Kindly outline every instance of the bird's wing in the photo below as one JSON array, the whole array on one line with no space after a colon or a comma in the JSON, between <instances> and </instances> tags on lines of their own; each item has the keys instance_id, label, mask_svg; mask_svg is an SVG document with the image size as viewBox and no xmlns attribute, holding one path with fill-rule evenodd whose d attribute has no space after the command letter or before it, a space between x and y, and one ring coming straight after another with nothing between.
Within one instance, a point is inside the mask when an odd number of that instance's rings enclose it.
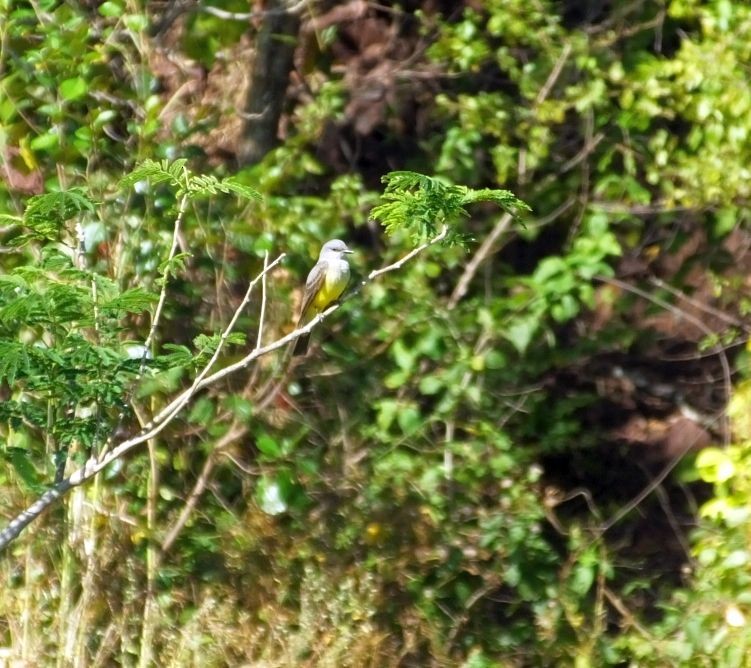
<instances>
[{"instance_id":1,"label":"bird's wing","mask_svg":"<svg viewBox=\"0 0 751 668\"><path fill-rule=\"evenodd\" d=\"M320 290L324 282L327 270L327 262L323 261L319 261L310 272L307 278L305 288L300 314L298 322L298 326L303 325L308 318L308 312L316 296Z\"/></svg>"}]
</instances>

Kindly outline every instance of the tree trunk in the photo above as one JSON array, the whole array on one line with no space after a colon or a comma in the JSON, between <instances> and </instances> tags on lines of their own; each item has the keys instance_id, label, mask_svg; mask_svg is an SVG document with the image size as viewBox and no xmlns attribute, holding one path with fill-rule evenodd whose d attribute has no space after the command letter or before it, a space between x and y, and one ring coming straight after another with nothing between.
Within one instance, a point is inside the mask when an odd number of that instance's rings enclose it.
<instances>
[{"instance_id":1,"label":"tree trunk","mask_svg":"<svg viewBox=\"0 0 751 668\"><path fill-rule=\"evenodd\" d=\"M298 15L288 10L289 0L268 0L256 42L256 50L248 95L245 107L245 121L241 143L238 152L238 160L242 166L257 163L277 142L278 126L286 94L295 51L300 23Z\"/></svg>"}]
</instances>

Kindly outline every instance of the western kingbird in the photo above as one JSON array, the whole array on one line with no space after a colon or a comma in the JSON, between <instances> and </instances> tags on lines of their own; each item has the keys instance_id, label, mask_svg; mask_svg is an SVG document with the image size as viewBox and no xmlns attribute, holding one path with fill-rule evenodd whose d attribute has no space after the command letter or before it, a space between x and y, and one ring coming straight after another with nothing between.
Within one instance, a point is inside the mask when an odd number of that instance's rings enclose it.
<instances>
[{"instance_id":1,"label":"western kingbird","mask_svg":"<svg viewBox=\"0 0 751 668\"><path fill-rule=\"evenodd\" d=\"M348 283L350 274L350 267L344 255L353 253L342 240L335 239L327 242L322 246L318 261L307 276L300 314L297 325L298 328L306 324L339 298ZM294 350L294 355L303 355L307 350L310 334L298 337Z\"/></svg>"}]
</instances>

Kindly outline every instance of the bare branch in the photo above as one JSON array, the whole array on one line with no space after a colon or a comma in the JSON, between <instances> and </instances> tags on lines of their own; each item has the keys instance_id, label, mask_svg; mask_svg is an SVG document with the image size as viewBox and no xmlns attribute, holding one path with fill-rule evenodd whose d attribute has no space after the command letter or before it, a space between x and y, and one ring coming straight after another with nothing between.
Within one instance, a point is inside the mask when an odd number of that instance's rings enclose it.
<instances>
[{"instance_id":1,"label":"bare branch","mask_svg":"<svg viewBox=\"0 0 751 668\"><path fill-rule=\"evenodd\" d=\"M262 271L251 283L241 304L223 333L216 350L192 385L169 404L155 417L143 427L140 433L97 455L93 454L82 467L73 472L69 477L58 482L25 510L8 523L0 533L0 552L19 535L26 526L71 489L84 483L130 450L156 436L178 415L180 411L199 390L206 385L206 375L217 359L222 348L233 328L240 314L249 300L252 289L259 280L279 263L286 255L282 254ZM210 377L218 379L225 376L217 373Z\"/></svg>"},{"instance_id":2,"label":"bare branch","mask_svg":"<svg viewBox=\"0 0 751 668\"><path fill-rule=\"evenodd\" d=\"M199 389L204 386L204 380L218 358L228 337L234 329L234 325L250 299L254 287L259 280L263 280L266 274L280 262L287 255L283 253L269 265L266 260L264 269L249 285L244 297L221 336L218 344L210 360L194 380L192 386L164 409L152 421L152 425L171 421Z\"/></svg>"},{"instance_id":3,"label":"bare branch","mask_svg":"<svg viewBox=\"0 0 751 668\"><path fill-rule=\"evenodd\" d=\"M549 75L546 81L539 91L534 103L537 106L544 102L558 79L566 62L571 54L572 47L570 42L566 42L559 57Z\"/></svg>"},{"instance_id":4,"label":"bare branch","mask_svg":"<svg viewBox=\"0 0 751 668\"><path fill-rule=\"evenodd\" d=\"M263 331L265 316L267 296L266 287L266 278L268 266L268 251L266 251L264 258L264 271L262 275L262 296L256 345L256 349L262 345Z\"/></svg>"},{"instance_id":5,"label":"bare branch","mask_svg":"<svg viewBox=\"0 0 751 668\"><path fill-rule=\"evenodd\" d=\"M169 551L186 524L208 484L211 473L221 452L232 443L243 436L248 432L248 427L243 425L238 426L235 422L227 432L218 440L213 449L206 459L203 467L177 519L162 541L160 553L161 559Z\"/></svg>"},{"instance_id":6,"label":"bare branch","mask_svg":"<svg viewBox=\"0 0 751 668\"><path fill-rule=\"evenodd\" d=\"M668 292L698 309L703 311L717 318L722 320L728 324L739 328L744 331L748 331L748 327L739 318L720 310L691 297L684 292L675 288L658 277L652 277L648 279L651 284Z\"/></svg>"},{"instance_id":7,"label":"bare branch","mask_svg":"<svg viewBox=\"0 0 751 668\"><path fill-rule=\"evenodd\" d=\"M285 9L276 9L252 12L232 12L208 5L202 5L198 8L204 12L221 19L239 21L249 21L253 19L261 17L286 13L293 14L301 13L310 0L301 0Z\"/></svg>"},{"instance_id":8,"label":"bare branch","mask_svg":"<svg viewBox=\"0 0 751 668\"><path fill-rule=\"evenodd\" d=\"M361 287L381 275L394 270L399 269L407 262L420 253L429 247L443 240L447 235L448 231L448 227L444 225L439 234L416 248L399 260L392 264L377 270L371 271L366 280L362 281Z\"/></svg>"},{"instance_id":9,"label":"bare branch","mask_svg":"<svg viewBox=\"0 0 751 668\"><path fill-rule=\"evenodd\" d=\"M248 366L257 359L274 351L283 348L301 336L309 333L329 315L340 308L342 302L336 303L319 314L304 326L296 329L285 336L265 346L257 346L242 359L210 375L208 373L218 357L218 353L249 298L252 287L283 258L283 254L270 264L252 281L245 298L225 330L215 353L189 388L183 391L145 425L139 434L123 441L98 456L93 455L78 469L66 478L55 484L26 509L13 518L0 533L0 553L4 550L24 529L47 509L71 490L87 481L130 451L162 432L200 390L235 372ZM376 278L388 272L398 269L421 252L445 238L449 230L445 225L438 235L411 251L399 260L381 269L370 272L366 280L362 281L357 291Z\"/></svg>"},{"instance_id":10,"label":"bare branch","mask_svg":"<svg viewBox=\"0 0 751 668\"><path fill-rule=\"evenodd\" d=\"M698 440L698 436L693 439L687 441L681 449L645 487L633 498L618 510L614 515L601 525L598 528L593 542L600 539L602 535L618 523L632 511L636 508L657 489L691 449L695 445Z\"/></svg>"},{"instance_id":11,"label":"bare branch","mask_svg":"<svg viewBox=\"0 0 751 668\"><path fill-rule=\"evenodd\" d=\"M508 229L513 218L511 214L505 213L488 236L484 240L479 249L467 264L449 299L448 305L448 309L452 310L465 295L471 282L480 266L490 254L494 251L494 247L497 241Z\"/></svg>"}]
</instances>

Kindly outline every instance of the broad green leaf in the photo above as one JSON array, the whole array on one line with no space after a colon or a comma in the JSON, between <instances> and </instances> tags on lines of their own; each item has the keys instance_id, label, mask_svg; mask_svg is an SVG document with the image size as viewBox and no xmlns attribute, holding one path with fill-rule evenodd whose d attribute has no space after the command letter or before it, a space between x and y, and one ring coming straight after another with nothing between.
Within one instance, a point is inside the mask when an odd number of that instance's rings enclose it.
<instances>
[{"instance_id":1,"label":"broad green leaf","mask_svg":"<svg viewBox=\"0 0 751 668\"><path fill-rule=\"evenodd\" d=\"M256 446L260 452L270 458L274 459L280 457L282 454L282 448L276 440L268 434L261 434L256 440Z\"/></svg>"},{"instance_id":2,"label":"broad green leaf","mask_svg":"<svg viewBox=\"0 0 751 668\"><path fill-rule=\"evenodd\" d=\"M66 101L73 101L82 98L88 92L88 85L85 79L81 77L75 77L62 81L59 88L60 94Z\"/></svg>"}]
</instances>

